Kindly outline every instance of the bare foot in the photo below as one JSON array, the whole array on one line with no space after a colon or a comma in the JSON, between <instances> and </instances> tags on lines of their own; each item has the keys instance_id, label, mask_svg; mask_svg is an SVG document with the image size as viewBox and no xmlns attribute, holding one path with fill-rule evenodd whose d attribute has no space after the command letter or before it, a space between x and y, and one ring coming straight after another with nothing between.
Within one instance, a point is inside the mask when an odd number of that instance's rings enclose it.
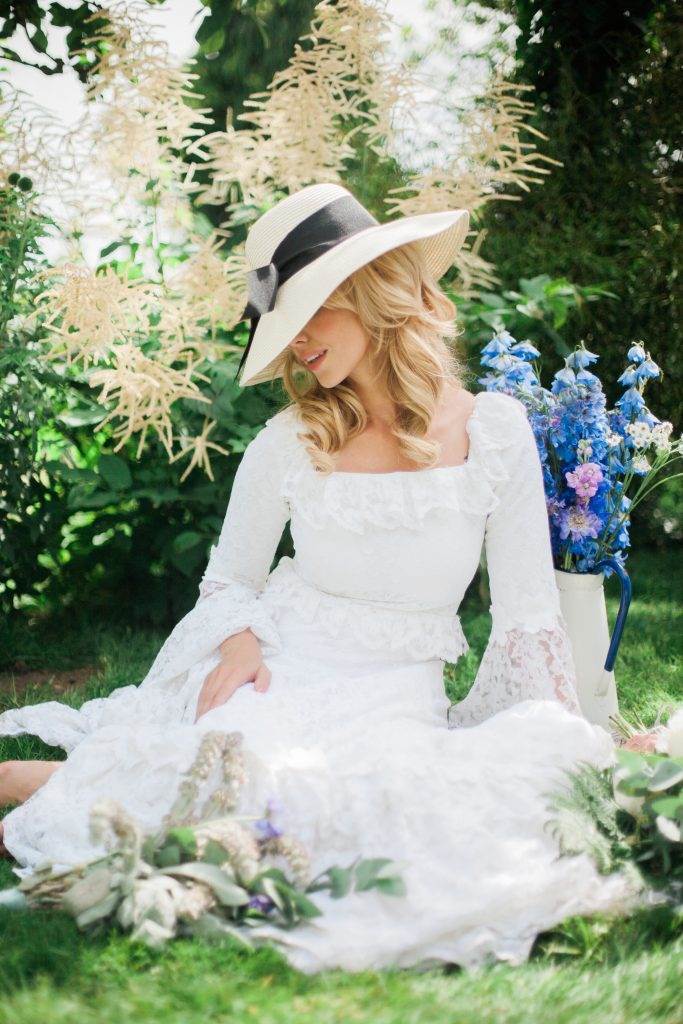
<instances>
[{"instance_id":1,"label":"bare foot","mask_svg":"<svg viewBox=\"0 0 683 1024\"><path fill-rule=\"evenodd\" d=\"M10 761L0 762L0 806L16 803L22 803L46 782L53 773L63 762L57 761L29 760L25 761Z\"/></svg>"}]
</instances>

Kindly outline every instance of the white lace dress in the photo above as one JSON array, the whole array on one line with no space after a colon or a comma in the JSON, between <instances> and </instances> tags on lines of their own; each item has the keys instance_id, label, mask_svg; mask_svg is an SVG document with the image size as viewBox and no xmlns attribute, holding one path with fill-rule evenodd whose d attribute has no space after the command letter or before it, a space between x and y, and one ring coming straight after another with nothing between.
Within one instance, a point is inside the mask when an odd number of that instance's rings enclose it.
<instances>
[{"instance_id":1,"label":"white lace dress","mask_svg":"<svg viewBox=\"0 0 683 1024\"><path fill-rule=\"evenodd\" d=\"M284 809L283 824L309 847L315 871L363 856L390 856L404 876L406 897L371 891L333 900L318 894L323 916L287 932L271 930L292 963L308 973L336 965L350 970L454 962L469 968L488 960L524 961L537 934L572 914L630 910L636 897L626 876L600 876L587 855L562 856L548 826L547 792L566 781L564 770L582 760L603 768L614 760L614 742L607 732L581 717L574 686L574 670L554 577L540 461L523 403L503 393L481 392L468 422L469 454L463 465L392 473L316 472L297 432L302 427L292 406L272 416L244 451L219 539L212 549L196 605L172 630L141 684L125 686L76 710L52 701L0 714L0 735L30 733L65 749L69 756L33 796L6 816L4 843L17 860L20 877L46 858L65 867L103 852L88 837L88 810L94 798L115 797L149 829L157 828L174 799L180 773L190 765L203 731L241 730L251 772L243 809L260 814L271 797ZM442 668L469 649L457 612L478 565L484 544L491 589L492 631L473 686L448 722ZM218 644L248 626L257 634L272 678L265 694L246 683L226 703L193 722L202 681L219 660ZM295 552L269 571L284 526L290 518Z\"/></svg>"}]
</instances>

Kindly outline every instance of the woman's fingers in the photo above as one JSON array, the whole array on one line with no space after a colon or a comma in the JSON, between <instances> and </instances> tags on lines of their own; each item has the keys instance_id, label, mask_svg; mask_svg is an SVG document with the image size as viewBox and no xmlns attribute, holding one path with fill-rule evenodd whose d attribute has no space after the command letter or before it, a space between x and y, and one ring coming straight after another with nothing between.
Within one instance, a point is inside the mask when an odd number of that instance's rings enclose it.
<instances>
[{"instance_id":1,"label":"woman's fingers","mask_svg":"<svg viewBox=\"0 0 683 1024\"><path fill-rule=\"evenodd\" d=\"M257 692L266 692L270 684L271 674L267 666L262 662L258 669L254 678L254 687Z\"/></svg>"},{"instance_id":2,"label":"woman's fingers","mask_svg":"<svg viewBox=\"0 0 683 1024\"><path fill-rule=\"evenodd\" d=\"M266 692L270 684L272 674L263 661L255 670L250 672L244 669L230 668L222 662L213 669L205 678L198 700L195 722L204 714L216 707L227 702L239 686L253 681L256 692Z\"/></svg>"}]
</instances>

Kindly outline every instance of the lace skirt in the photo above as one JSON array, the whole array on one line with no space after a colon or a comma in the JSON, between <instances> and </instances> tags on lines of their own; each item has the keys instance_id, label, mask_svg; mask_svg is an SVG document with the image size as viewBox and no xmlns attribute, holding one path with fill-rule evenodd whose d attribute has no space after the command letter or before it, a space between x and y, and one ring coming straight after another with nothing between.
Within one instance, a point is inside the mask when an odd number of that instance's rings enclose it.
<instances>
[{"instance_id":1,"label":"lace skirt","mask_svg":"<svg viewBox=\"0 0 683 1024\"><path fill-rule=\"evenodd\" d=\"M603 878L586 855L562 857L549 830L548 790L563 783L564 770L582 759L602 768L611 762L614 747L608 734L552 700L524 701L471 728L447 729L442 659L411 660L325 636L315 622L301 622L294 607L279 615L282 651L263 651L272 675L270 688L262 694L246 683L225 703L193 722L203 680L218 660L214 652L164 688L126 686L75 711L54 701L0 715L0 734L31 732L72 749L44 786L5 818L5 844L18 861L15 873L22 877L45 859L65 868L104 852L89 837L88 813L94 799L116 798L149 831L157 828L174 801L182 773L191 765L203 732L213 729L243 732L249 778L239 811L259 815L272 797L283 807L282 825L308 847L314 872L364 856L391 857L406 883L407 895L398 898L372 890L337 900L318 894L323 916L287 932L264 925L257 934L276 942L293 965L308 973L335 966L350 970L453 962L469 968L497 959L520 962L527 957L536 935L571 914L630 910L640 898L631 878L617 874Z\"/></svg>"}]
</instances>

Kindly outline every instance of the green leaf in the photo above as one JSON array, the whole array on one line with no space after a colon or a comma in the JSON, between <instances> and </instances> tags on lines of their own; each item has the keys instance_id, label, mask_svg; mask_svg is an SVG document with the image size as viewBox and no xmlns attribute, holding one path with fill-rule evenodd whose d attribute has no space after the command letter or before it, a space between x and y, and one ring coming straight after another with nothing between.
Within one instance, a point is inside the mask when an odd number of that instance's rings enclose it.
<instances>
[{"instance_id":1,"label":"green leaf","mask_svg":"<svg viewBox=\"0 0 683 1024\"><path fill-rule=\"evenodd\" d=\"M67 506L70 508L85 509L93 509L102 508L111 504L117 504L121 498L121 494L111 491L101 491L94 493L90 493L88 488L78 485L70 490L67 500Z\"/></svg>"},{"instance_id":2,"label":"green leaf","mask_svg":"<svg viewBox=\"0 0 683 1024\"><path fill-rule=\"evenodd\" d=\"M653 800L650 805L653 811L666 817L680 821L683 825L683 795L676 797L664 797Z\"/></svg>"},{"instance_id":3,"label":"green leaf","mask_svg":"<svg viewBox=\"0 0 683 1024\"><path fill-rule=\"evenodd\" d=\"M647 794L652 774L644 772L637 772L618 781L617 785L617 789L625 794L641 796Z\"/></svg>"},{"instance_id":4,"label":"green leaf","mask_svg":"<svg viewBox=\"0 0 683 1024\"><path fill-rule=\"evenodd\" d=\"M223 865L228 859L228 855L224 847L219 843L214 840L210 840L206 843L201 860L202 862L212 864L219 866Z\"/></svg>"},{"instance_id":5,"label":"green leaf","mask_svg":"<svg viewBox=\"0 0 683 1024\"><path fill-rule=\"evenodd\" d=\"M109 255L121 246L127 244L121 240L115 240L104 247L100 250L99 254L102 259Z\"/></svg>"},{"instance_id":6,"label":"green leaf","mask_svg":"<svg viewBox=\"0 0 683 1024\"><path fill-rule=\"evenodd\" d=\"M106 416L106 411L101 406L90 406L77 408L60 413L54 418L58 421L72 427L77 427L94 424L99 422Z\"/></svg>"},{"instance_id":7,"label":"green leaf","mask_svg":"<svg viewBox=\"0 0 683 1024\"><path fill-rule=\"evenodd\" d=\"M373 884L373 887L389 895L402 896L406 895L406 888L404 880L399 875L382 878L377 878Z\"/></svg>"},{"instance_id":8,"label":"green leaf","mask_svg":"<svg viewBox=\"0 0 683 1024\"><path fill-rule=\"evenodd\" d=\"M355 868L355 887L356 891L364 891L374 885L377 878L382 877L382 871L393 862L388 858L368 858L360 861Z\"/></svg>"},{"instance_id":9,"label":"green leaf","mask_svg":"<svg viewBox=\"0 0 683 1024\"><path fill-rule=\"evenodd\" d=\"M197 851L197 843L195 834L193 829L189 827L178 827L168 830L167 839L178 844L181 848L184 854L194 857Z\"/></svg>"},{"instance_id":10,"label":"green leaf","mask_svg":"<svg viewBox=\"0 0 683 1024\"><path fill-rule=\"evenodd\" d=\"M202 543L204 540L203 536L195 531L188 530L179 534L174 538L173 545L174 550L178 553L184 553Z\"/></svg>"},{"instance_id":11,"label":"green leaf","mask_svg":"<svg viewBox=\"0 0 683 1024\"><path fill-rule=\"evenodd\" d=\"M327 873L330 883L330 893L331 897L336 899L341 898L349 893L351 889L353 881L353 869L347 867L346 869L334 866L329 869Z\"/></svg>"},{"instance_id":12,"label":"green leaf","mask_svg":"<svg viewBox=\"0 0 683 1024\"><path fill-rule=\"evenodd\" d=\"M192 923L191 928L192 935L210 941L218 940L227 936L232 937L249 950L255 950L255 944L239 929L214 914L205 913L197 921Z\"/></svg>"},{"instance_id":13,"label":"green leaf","mask_svg":"<svg viewBox=\"0 0 683 1024\"><path fill-rule=\"evenodd\" d=\"M124 459L114 454L105 453L100 456L98 464L99 473L111 489L115 491L130 488L132 481L131 473L127 464Z\"/></svg>"},{"instance_id":14,"label":"green leaf","mask_svg":"<svg viewBox=\"0 0 683 1024\"><path fill-rule=\"evenodd\" d=\"M297 890L293 890L290 894L290 898L296 910L302 918L311 919L322 915L322 911L319 908L311 899L301 892Z\"/></svg>"},{"instance_id":15,"label":"green leaf","mask_svg":"<svg viewBox=\"0 0 683 1024\"><path fill-rule=\"evenodd\" d=\"M632 771L640 770L644 767L645 763L644 757L640 754L634 751L619 749L616 752L618 761L620 765L627 768Z\"/></svg>"},{"instance_id":16,"label":"green leaf","mask_svg":"<svg viewBox=\"0 0 683 1024\"><path fill-rule=\"evenodd\" d=\"M677 764L671 759L665 759L656 768L649 783L648 788L651 791L658 792L669 788L683 781L683 767Z\"/></svg>"},{"instance_id":17,"label":"green leaf","mask_svg":"<svg viewBox=\"0 0 683 1024\"><path fill-rule=\"evenodd\" d=\"M267 877L262 877L259 881L259 887L264 895L268 897L281 911L285 909L285 905L281 893L280 888L274 879Z\"/></svg>"},{"instance_id":18,"label":"green leaf","mask_svg":"<svg viewBox=\"0 0 683 1024\"><path fill-rule=\"evenodd\" d=\"M225 906L243 906L249 902L250 896L246 890L235 884L227 873L217 866L197 861L163 869L162 873L176 877L187 878L204 883L212 889L217 900Z\"/></svg>"},{"instance_id":19,"label":"green leaf","mask_svg":"<svg viewBox=\"0 0 683 1024\"><path fill-rule=\"evenodd\" d=\"M181 849L179 845L175 843L164 844L161 849L156 852L154 859L156 865L160 868L165 868L180 864L181 860Z\"/></svg>"},{"instance_id":20,"label":"green leaf","mask_svg":"<svg viewBox=\"0 0 683 1024\"><path fill-rule=\"evenodd\" d=\"M202 44L199 51L204 54L208 54L217 53L222 48L225 38L225 29L222 27L212 35L207 38Z\"/></svg>"},{"instance_id":21,"label":"green leaf","mask_svg":"<svg viewBox=\"0 0 683 1024\"><path fill-rule=\"evenodd\" d=\"M36 30L31 38L31 42L35 49L42 53L46 53L47 51L48 41L45 32L38 26Z\"/></svg>"}]
</instances>

